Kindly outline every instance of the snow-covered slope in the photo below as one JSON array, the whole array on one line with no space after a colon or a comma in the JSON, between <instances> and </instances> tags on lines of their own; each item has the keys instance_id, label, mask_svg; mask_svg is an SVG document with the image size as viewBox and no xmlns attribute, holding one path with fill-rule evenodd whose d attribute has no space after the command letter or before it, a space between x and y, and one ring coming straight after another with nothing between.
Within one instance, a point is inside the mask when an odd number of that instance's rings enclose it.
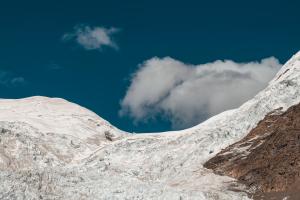
<instances>
[{"instance_id":1,"label":"snow-covered slope","mask_svg":"<svg viewBox=\"0 0 300 200\"><path fill-rule=\"evenodd\" d=\"M124 137L127 133L121 131L114 127L106 121L98 116L94 113L77 105L62 99L41 97L32 97L28 98L15 100L0 100L0 105L1 143L5 146L0 154L0 168L4 169L10 166L17 169L35 166L43 167L49 165L68 164L78 161L97 150L99 148L112 142L106 138L108 133L112 139L116 140Z\"/></svg>"},{"instance_id":2,"label":"snow-covered slope","mask_svg":"<svg viewBox=\"0 0 300 200\"><path fill-rule=\"evenodd\" d=\"M68 135L82 139L87 139L105 131L110 131L114 133L119 133L122 131L118 130L106 121L98 116L94 113L84 108L63 99L55 98L50 98L37 96L23 99L11 100L0 99L0 121L23 122L30 124L42 132L47 133L55 133Z\"/></svg>"},{"instance_id":3,"label":"snow-covered slope","mask_svg":"<svg viewBox=\"0 0 300 200\"><path fill-rule=\"evenodd\" d=\"M248 199L245 193L240 191L244 187L228 177L215 175L212 171L204 168L203 164L222 149L244 137L269 112L279 108L284 110L300 102L300 53L298 53L282 68L266 89L237 109L224 112L195 127L181 131L150 134L130 134L122 132L91 112L76 105L60 99L53 99L42 97L36 97L19 100L0 100L1 139L0 146L0 199L149 199ZM25 161L18 162L25 157Z\"/></svg>"}]
</instances>

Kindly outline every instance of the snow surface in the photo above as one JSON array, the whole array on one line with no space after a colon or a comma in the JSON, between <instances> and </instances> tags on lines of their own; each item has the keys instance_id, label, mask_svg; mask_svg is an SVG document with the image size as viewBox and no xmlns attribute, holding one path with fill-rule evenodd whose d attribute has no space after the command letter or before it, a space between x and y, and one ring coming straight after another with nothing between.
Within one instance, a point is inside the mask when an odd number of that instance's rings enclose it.
<instances>
[{"instance_id":1,"label":"snow surface","mask_svg":"<svg viewBox=\"0 0 300 200\"><path fill-rule=\"evenodd\" d=\"M95 114L79 106L63 100L43 97L37 97L15 100L0 100L0 170L0 199L165 199L249 199L244 192L237 192L245 188L233 179L225 176L219 176L206 169L202 165L222 149L239 140L249 133L266 114L279 108L284 110L300 102L300 51L282 68L268 86L251 100L247 102L237 109L224 112L196 126L186 130L160 133L136 134L130 134L119 130ZM112 142L104 135L108 132L112 134Z\"/></svg>"},{"instance_id":2,"label":"snow surface","mask_svg":"<svg viewBox=\"0 0 300 200\"><path fill-rule=\"evenodd\" d=\"M118 130L106 121L98 116L94 113L84 108L60 98L51 98L36 96L35 97L13 100L0 99L0 121L23 122L28 123L43 132L51 132L70 135L81 139L85 139L106 130L109 130L116 133L121 133L122 131Z\"/></svg>"}]
</instances>

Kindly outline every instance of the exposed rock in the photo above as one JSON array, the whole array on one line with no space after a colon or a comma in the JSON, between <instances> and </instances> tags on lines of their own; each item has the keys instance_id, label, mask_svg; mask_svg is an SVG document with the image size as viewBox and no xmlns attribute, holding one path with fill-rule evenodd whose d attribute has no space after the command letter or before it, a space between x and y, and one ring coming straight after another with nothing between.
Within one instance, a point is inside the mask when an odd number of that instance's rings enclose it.
<instances>
[{"instance_id":1,"label":"exposed rock","mask_svg":"<svg viewBox=\"0 0 300 200\"><path fill-rule=\"evenodd\" d=\"M43 199L51 200L70 199L75 200L116 199L159 199L220 200L249 200L247 188L235 179L228 176L220 176L203 167L204 163L229 145L242 139L270 112L270 120L275 120L277 115L300 102L300 53L298 53L282 68L266 88L239 108L221 113L198 125L186 130L163 133L136 134L132 135L119 130L92 112L79 106L61 99L41 97L36 97L14 100L0 100L0 157L0 199L28 200ZM227 157L233 159L239 155L246 157L251 154L250 148L255 150L259 147L261 141L268 141L272 132L265 135L255 134L251 138L250 145L248 140L237 149L233 148L234 154ZM278 144L275 150L264 154L267 159L271 152L283 151L291 145L289 140L277 142L276 138L269 144ZM257 176L254 172L248 177L242 175L245 169L237 170L232 174L238 174L246 180L256 180ZM264 168L264 158L256 161ZM277 189L285 188L286 184L281 183ZM282 175L295 174L291 171ZM256 140L256 135L263 139ZM281 111L274 109L282 107ZM106 134L107 130L113 135ZM298 166L296 161L293 165ZM267 184L268 188L273 188Z\"/></svg>"},{"instance_id":2,"label":"exposed rock","mask_svg":"<svg viewBox=\"0 0 300 200\"><path fill-rule=\"evenodd\" d=\"M265 199L269 199L272 196L288 196L296 193L300 195L300 104L299 104L290 108L285 112L281 114L278 109L268 115L244 138L240 141L224 149L214 157L207 162L204 166L213 170L219 174L226 175L236 178L250 187L254 189L258 196L265 196Z\"/></svg>"},{"instance_id":3,"label":"exposed rock","mask_svg":"<svg viewBox=\"0 0 300 200\"><path fill-rule=\"evenodd\" d=\"M111 132L107 131L105 131L104 134L105 134L105 138L110 141L113 141L115 137Z\"/></svg>"}]
</instances>

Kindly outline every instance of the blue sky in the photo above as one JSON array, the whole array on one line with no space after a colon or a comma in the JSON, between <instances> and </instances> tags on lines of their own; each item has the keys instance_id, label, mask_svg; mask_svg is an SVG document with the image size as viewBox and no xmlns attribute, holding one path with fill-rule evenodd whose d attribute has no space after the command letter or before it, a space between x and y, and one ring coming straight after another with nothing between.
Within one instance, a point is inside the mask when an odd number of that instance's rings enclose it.
<instances>
[{"instance_id":1,"label":"blue sky","mask_svg":"<svg viewBox=\"0 0 300 200\"><path fill-rule=\"evenodd\" d=\"M130 89L133 83L140 84L135 78L144 73L142 69L149 69L154 65L164 66L167 61L178 63L180 73L174 75L180 83L196 78L190 75L184 78L178 77L182 70L198 67L202 64L228 59L237 62L249 63L273 56L282 64L300 48L299 1L260 1L256 0L248 1L155 1L114 1L61 1L13 1L0 3L0 22L1 26L0 37L0 80L1 98L18 98L36 95L59 97L75 102L92 110L119 128L129 131L140 132L159 131L183 128L197 123L227 107L223 107L212 112L204 112L197 115L184 117L196 119L185 123L182 118L179 122L173 112L182 113L177 107L187 106L180 104L175 104L171 109L154 101L149 103L149 110L144 113L151 117L140 116L133 109L136 104L122 102ZM93 32L98 26L111 39L111 43L102 43L92 38L96 44L90 44L89 48L78 42L78 29L85 33L87 27ZM202 87L194 93L206 95ZM158 62L147 62L156 56ZM195 96L185 96L188 100ZM238 106L239 102L228 107ZM182 126L173 125L181 122ZM166 90L168 94L174 91ZM69 35L68 40L63 36ZM169 56L171 60L164 60ZM141 91L148 90L141 87ZM188 104L194 105L195 101ZM136 76L131 75L136 72ZM162 88L162 84L157 87Z\"/></svg>"}]
</instances>

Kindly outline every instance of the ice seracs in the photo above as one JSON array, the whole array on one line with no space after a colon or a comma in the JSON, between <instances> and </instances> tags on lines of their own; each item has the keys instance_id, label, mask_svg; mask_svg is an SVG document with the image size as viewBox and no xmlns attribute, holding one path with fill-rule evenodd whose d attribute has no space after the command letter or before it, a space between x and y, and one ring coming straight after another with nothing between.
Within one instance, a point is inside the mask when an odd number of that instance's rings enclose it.
<instances>
[{"instance_id":1,"label":"ice seracs","mask_svg":"<svg viewBox=\"0 0 300 200\"><path fill-rule=\"evenodd\" d=\"M203 167L204 163L215 155L222 149L246 136L268 113L279 108L283 111L300 102L300 62L298 53L285 65L267 87L252 99L236 109L224 112L192 128L180 131L146 134L130 134L122 132L90 111L64 100L38 97L16 100L0 100L0 123L4 130L0 138L4 138L0 144L0 153L3 163L0 174L0 195L6 199L38 199L40 196L45 199L229 199L250 199L245 192L246 188L229 177L216 175L210 170ZM19 163L16 168L12 163L17 162L17 155L24 155L28 164L24 166ZM12 144L7 148L8 143Z\"/></svg>"},{"instance_id":2,"label":"ice seracs","mask_svg":"<svg viewBox=\"0 0 300 200\"><path fill-rule=\"evenodd\" d=\"M105 131L116 139L126 136L126 133L117 129L109 123L92 112L75 104L62 99L36 96L28 98L12 100L0 99L0 121L2 130L1 141L4 150L0 154L3 159L0 165L9 167L26 169L36 165L37 166L65 164L76 162L89 155L101 147L111 142L105 136ZM37 163L38 159L42 162Z\"/></svg>"}]
</instances>

